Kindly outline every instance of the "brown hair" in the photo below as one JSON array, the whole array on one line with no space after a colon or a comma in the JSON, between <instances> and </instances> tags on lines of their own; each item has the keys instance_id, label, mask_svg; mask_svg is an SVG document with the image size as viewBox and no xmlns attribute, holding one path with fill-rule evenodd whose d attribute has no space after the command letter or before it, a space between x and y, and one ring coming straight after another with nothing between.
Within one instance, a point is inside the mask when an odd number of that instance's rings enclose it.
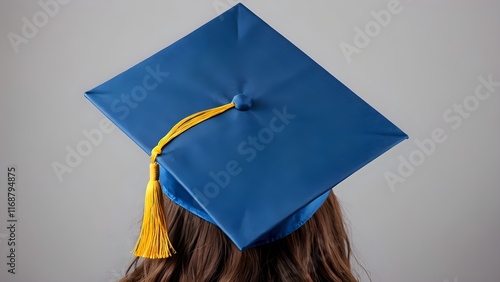
<instances>
[{"instance_id":1,"label":"brown hair","mask_svg":"<svg viewBox=\"0 0 500 282\"><path fill-rule=\"evenodd\" d=\"M312 218L296 231L281 239L271 243L246 250L241 252L218 227L192 214L164 197L164 208L166 213L170 237L178 253L167 259L135 259L128 269L127 274L120 282L157 282L161 281L182 282L210 282L214 281L231 282L239 281L252 282L288 282L292 281L309 282L323 281L342 282L354 282L358 281L351 269L351 249L340 206L333 192Z\"/></svg>"}]
</instances>

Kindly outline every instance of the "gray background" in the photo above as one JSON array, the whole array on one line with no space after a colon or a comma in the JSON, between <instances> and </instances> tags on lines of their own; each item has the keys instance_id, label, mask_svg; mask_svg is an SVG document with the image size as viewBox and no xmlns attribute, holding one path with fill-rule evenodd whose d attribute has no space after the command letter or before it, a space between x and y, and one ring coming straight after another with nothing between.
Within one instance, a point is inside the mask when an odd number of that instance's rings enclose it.
<instances>
[{"instance_id":1,"label":"gray background","mask_svg":"<svg viewBox=\"0 0 500 282\"><path fill-rule=\"evenodd\" d=\"M473 98L480 76L500 82L500 3L496 1L401 1L390 21L378 29L373 14L386 9L395 1L242 1L248 7L401 128L411 137L350 177L335 188L347 216L357 257L370 273L373 281L406 282L500 282L500 128L500 86L495 86L490 96L482 100ZM0 154L0 281L113 281L121 275L132 258L130 253L138 232L148 171L148 157L118 129L106 134L72 170L58 178L52 166L55 161L66 165L67 146L74 149L87 139L82 132L98 128L105 117L84 98L83 92L100 84L170 44L218 15L233 2L228 0L206 1L73 0L58 4L59 9L43 23L43 9L38 1L4 0L0 2ZM6 170L9 165L17 166L17 262L15 275L7 274L7 187ZM22 36L23 17L33 23L33 15L39 15L40 28L16 48L9 40L9 32ZM430 139L435 129L444 133L446 140L424 155L416 142ZM388 173L397 174L403 159L419 164L391 186L386 179ZM356 29L372 28L370 42L355 41ZM348 43L360 50L347 57L340 47ZM468 102L463 119L452 107Z\"/></svg>"}]
</instances>

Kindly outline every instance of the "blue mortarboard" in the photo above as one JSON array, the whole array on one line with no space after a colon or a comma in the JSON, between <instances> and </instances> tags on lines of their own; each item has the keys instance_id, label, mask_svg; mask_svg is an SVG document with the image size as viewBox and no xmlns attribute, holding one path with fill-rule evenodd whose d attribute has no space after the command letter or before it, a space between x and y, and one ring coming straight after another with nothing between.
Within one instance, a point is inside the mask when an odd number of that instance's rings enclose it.
<instances>
[{"instance_id":1,"label":"blue mortarboard","mask_svg":"<svg viewBox=\"0 0 500 282\"><path fill-rule=\"evenodd\" d=\"M158 206L161 196L160 188L174 202L200 217L216 225L242 250L279 239L294 231L307 221L322 204L334 186L393 146L405 139L407 135L243 5L239 4L223 14L221 18L216 18L164 49L108 81L86 93L86 97L144 150L152 155L151 178L147 191L144 221L135 255L152 258L167 257L171 246L156 231L164 229L165 222ZM156 180L159 168L159 186Z\"/></svg>"}]
</instances>

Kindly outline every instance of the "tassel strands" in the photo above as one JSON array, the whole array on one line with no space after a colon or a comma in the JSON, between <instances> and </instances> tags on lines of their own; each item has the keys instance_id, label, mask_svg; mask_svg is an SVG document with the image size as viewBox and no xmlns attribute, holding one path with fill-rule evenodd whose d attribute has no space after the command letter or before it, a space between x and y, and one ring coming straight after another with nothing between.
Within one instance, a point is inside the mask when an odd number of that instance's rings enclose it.
<instances>
[{"instance_id":1,"label":"tassel strands","mask_svg":"<svg viewBox=\"0 0 500 282\"><path fill-rule=\"evenodd\" d=\"M150 179L147 185L145 199L144 212L141 230L137 243L132 253L136 256L152 259L168 258L176 253L169 239L165 215L163 209L163 197L161 185L159 181L159 166L156 162L156 157L162 153L162 148L172 140L187 130L204 121L235 107L235 104L232 102L222 106L202 111L191 115L181 120L159 141L158 145L153 148L151 154L150 175Z\"/></svg>"},{"instance_id":2,"label":"tassel strands","mask_svg":"<svg viewBox=\"0 0 500 282\"><path fill-rule=\"evenodd\" d=\"M163 198L161 186L159 182L159 165L153 162L150 166L150 178L146 190L143 220L140 235L133 252L135 256L143 257L152 259L163 258L167 258L176 253L169 239L165 216L163 209Z\"/></svg>"}]
</instances>

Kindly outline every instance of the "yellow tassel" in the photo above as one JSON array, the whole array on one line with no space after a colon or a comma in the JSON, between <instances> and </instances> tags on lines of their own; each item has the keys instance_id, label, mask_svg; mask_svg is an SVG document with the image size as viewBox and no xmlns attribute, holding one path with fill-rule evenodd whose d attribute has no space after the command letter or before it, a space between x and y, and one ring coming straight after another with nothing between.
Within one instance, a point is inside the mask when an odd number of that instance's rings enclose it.
<instances>
[{"instance_id":1,"label":"yellow tassel","mask_svg":"<svg viewBox=\"0 0 500 282\"><path fill-rule=\"evenodd\" d=\"M145 200L144 213L141 231L138 241L133 252L135 256L143 257L152 259L163 258L167 258L176 253L169 239L167 230L166 221L163 209L163 198L161 186L158 180L159 171L159 167L157 163L152 163L150 166L150 179L147 186Z\"/></svg>"},{"instance_id":2,"label":"yellow tassel","mask_svg":"<svg viewBox=\"0 0 500 282\"><path fill-rule=\"evenodd\" d=\"M204 121L235 107L235 104L232 102L222 106L202 111L191 115L178 122L159 142L152 150L151 154L150 175L150 179L147 186L145 200L143 220L139 238L132 253L136 256L152 259L167 258L176 253L169 239L167 230L166 219L163 209L163 194L159 180L159 166L156 162L156 157L161 154L162 148L172 140L190 128Z\"/></svg>"}]
</instances>

